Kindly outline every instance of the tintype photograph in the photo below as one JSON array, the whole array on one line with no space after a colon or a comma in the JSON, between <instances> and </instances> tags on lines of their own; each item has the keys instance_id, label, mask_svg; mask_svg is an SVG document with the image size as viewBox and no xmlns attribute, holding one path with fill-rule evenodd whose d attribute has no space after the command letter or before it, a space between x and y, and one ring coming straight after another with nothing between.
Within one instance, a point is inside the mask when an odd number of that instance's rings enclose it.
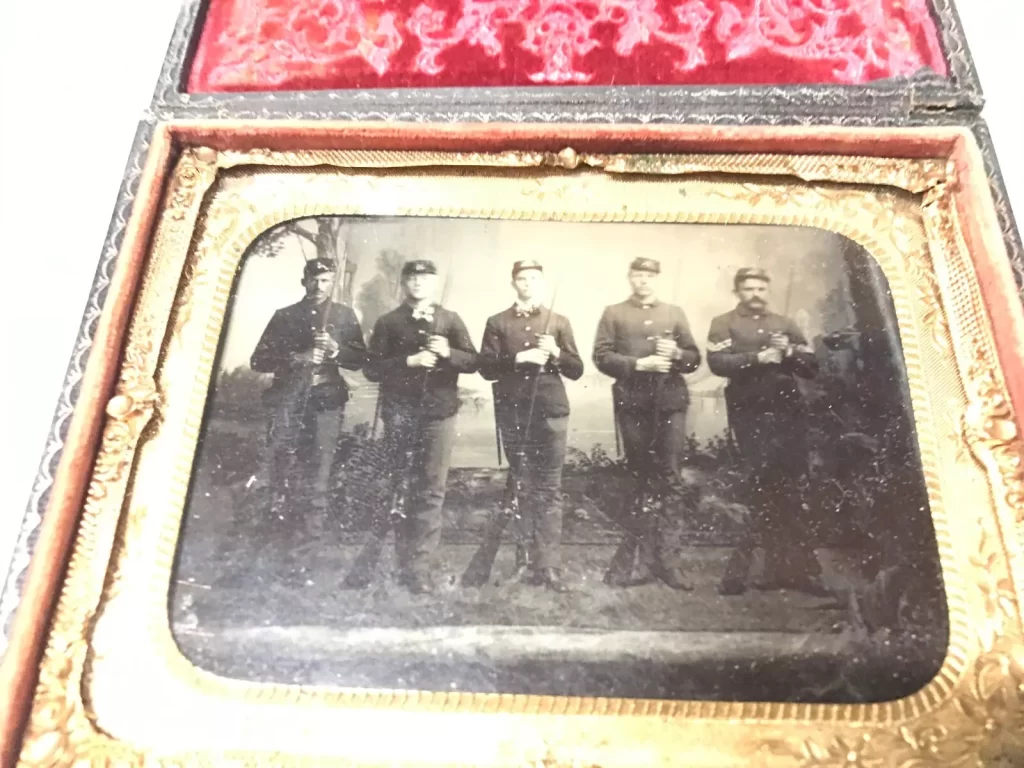
<instances>
[{"instance_id":1,"label":"tintype photograph","mask_svg":"<svg viewBox=\"0 0 1024 768\"><path fill-rule=\"evenodd\" d=\"M900 338L888 282L870 253L839 234L811 227L735 224L603 223L397 216L322 216L284 221L256 237L237 268L195 456L172 584L170 610L175 641L192 664L220 675L252 681L370 688L652 698L853 703L896 699L929 683L947 654L948 624L945 595Z\"/></svg>"},{"instance_id":2,"label":"tintype photograph","mask_svg":"<svg viewBox=\"0 0 1024 768\"><path fill-rule=\"evenodd\" d=\"M101 356L95 356L73 464L43 553L74 539L67 563L43 562L61 593L52 608L41 598L28 626L48 631L24 736L27 763L190 763L451 765L1016 764L1021 753L1022 651L1019 551L1014 534L1020 511L1019 312L999 243L981 158L964 130L817 133L642 125L633 139L588 125L557 153L532 149L566 140L561 126L517 126L533 139L510 151L502 125L447 137L460 151L374 149L374 140L420 147L440 127L270 124L251 132L190 125L181 153L166 134L164 171L154 162L142 218L112 279ZM658 135L667 151L706 145L718 154L595 154ZM840 155L765 154L765 136L836 148Z\"/></svg>"}]
</instances>

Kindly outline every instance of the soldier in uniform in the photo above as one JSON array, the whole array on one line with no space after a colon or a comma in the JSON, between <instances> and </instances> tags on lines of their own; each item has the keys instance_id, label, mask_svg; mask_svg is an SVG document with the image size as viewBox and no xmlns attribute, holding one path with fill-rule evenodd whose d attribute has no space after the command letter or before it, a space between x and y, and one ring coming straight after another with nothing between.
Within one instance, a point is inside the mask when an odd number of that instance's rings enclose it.
<instances>
[{"instance_id":1,"label":"soldier in uniform","mask_svg":"<svg viewBox=\"0 0 1024 768\"><path fill-rule=\"evenodd\" d=\"M584 370L568 319L537 303L543 284L543 266L535 260L516 261L512 270L512 285L518 297L511 307L487 319L479 359L480 375L494 383L494 406L500 437L509 461L513 501L521 542L517 567L531 572L528 581L558 591L568 591L561 572L560 549L562 518L560 491L570 409L563 379L579 380ZM504 509L491 520L484 541L463 577L463 585L480 587L489 577L502 532L510 517Z\"/></svg>"},{"instance_id":2,"label":"soldier in uniform","mask_svg":"<svg viewBox=\"0 0 1024 768\"><path fill-rule=\"evenodd\" d=\"M819 596L831 595L819 582L820 566L808 541L803 519L800 486L809 471L808 451L801 398L796 377L814 378L819 365L802 332L791 318L769 311L767 302L770 278L763 269L741 268L734 277L734 290L740 302L735 309L712 320L707 347L709 367L714 374L727 378L726 399L729 426L739 452L748 469L745 496L752 518L730 559L719 591L730 596L745 592L752 554L759 541L765 552L765 577L761 587L769 589L793 588Z\"/></svg>"},{"instance_id":3,"label":"soldier in uniform","mask_svg":"<svg viewBox=\"0 0 1024 768\"><path fill-rule=\"evenodd\" d=\"M395 542L400 580L416 593L430 592L435 589L432 558L440 539L447 476L455 433L459 374L476 372L478 355L460 315L433 302L437 280L436 264L428 260L416 260L405 263L401 272L406 299L400 306L379 318L371 335L366 377L379 385L380 410L391 478L401 489L395 511ZM380 554L381 537L372 536L345 581L345 586L357 588L369 585Z\"/></svg>"},{"instance_id":4,"label":"soldier in uniform","mask_svg":"<svg viewBox=\"0 0 1024 768\"><path fill-rule=\"evenodd\" d=\"M634 481L636 501L623 525L624 538L613 557L604 581L614 587L660 579L675 589L692 589L681 573L678 550L670 540L679 512L694 505L695 489L687 487L680 473L689 395L683 375L698 369L701 359L683 310L656 297L661 265L656 259L636 258L628 271L633 294L625 301L605 308L597 331L592 359L600 371L614 378L613 397L617 426L621 433L627 466ZM636 555L639 555L639 577L633 578Z\"/></svg>"},{"instance_id":5,"label":"soldier in uniform","mask_svg":"<svg viewBox=\"0 0 1024 768\"><path fill-rule=\"evenodd\" d=\"M276 311L266 327L250 359L251 370L273 374L273 380L263 397L269 412L268 428L273 516L278 518L310 498L310 491L318 484L320 493L325 493L340 433L340 423L349 394L348 387L340 372L342 368L355 371L364 367L367 355L363 334L355 312L349 307L333 302L330 295L335 282L337 266L333 260L316 258L305 263L302 281L306 294L299 302Z\"/></svg>"}]
</instances>

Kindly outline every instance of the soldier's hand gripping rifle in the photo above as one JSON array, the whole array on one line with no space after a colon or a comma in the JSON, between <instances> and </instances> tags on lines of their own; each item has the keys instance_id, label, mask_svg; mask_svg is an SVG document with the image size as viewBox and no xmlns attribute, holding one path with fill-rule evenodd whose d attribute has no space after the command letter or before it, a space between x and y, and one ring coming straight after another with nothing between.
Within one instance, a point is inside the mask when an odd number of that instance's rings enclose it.
<instances>
[{"instance_id":1,"label":"soldier's hand gripping rifle","mask_svg":"<svg viewBox=\"0 0 1024 768\"><path fill-rule=\"evenodd\" d=\"M324 310L311 329L313 344L310 350L300 353L300 362L294 363L282 395L273 415L269 439L271 465L276 461L274 457L282 454L287 457L283 477L286 487L295 480L296 445L302 428L318 369L323 364L325 351L320 342L328 327L330 308L340 277L344 270L347 257L343 256L336 264ZM293 497L295 489L288 488L288 495Z\"/></svg>"},{"instance_id":2,"label":"soldier's hand gripping rifle","mask_svg":"<svg viewBox=\"0 0 1024 768\"><path fill-rule=\"evenodd\" d=\"M464 586L477 587L486 583L490 578L504 532L509 522L521 516L522 482L529 436L541 376L547 364L538 368L532 384L525 425L521 425L517 413L515 421L517 442L515 449L516 457L514 461L507 445L505 449L509 459L509 471L512 482L505 487L512 492L507 503L503 500L497 511L489 516L484 532L482 542L465 570L461 581ZM557 283L552 291L551 300L542 334L536 336L546 336L550 334L557 295ZM499 409L495 406L496 436L500 463L501 444ZM517 562L517 567L525 567L526 562ZM524 541L521 546L529 545Z\"/></svg>"},{"instance_id":3,"label":"soldier's hand gripping rifle","mask_svg":"<svg viewBox=\"0 0 1024 768\"><path fill-rule=\"evenodd\" d=\"M656 391L655 409L656 426L661 424L661 411L664 392L669 376L673 375L671 369L673 360L668 356L669 371L659 374ZM678 341L675 335L675 320L670 311L670 316L665 328L660 337L658 336L649 337L655 344L655 354L662 356L657 347L659 340L674 341L678 347ZM676 306L678 302L680 264L676 262L672 290L672 305Z\"/></svg>"},{"instance_id":4,"label":"soldier's hand gripping rifle","mask_svg":"<svg viewBox=\"0 0 1024 768\"><path fill-rule=\"evenodd\" d=\"M416 409L414 434L415 440L409 441L405 451L405 466L400 476L401 480L395 490L392 506L392 518L404 518L406 501L411 483L411 477L415 467L414 458L419 446L415 443L421 436L424 403L431 373L436 370L436 363L440 358L435 354L435 367L427 368L423 371L422 384ZM421 331L422 340L420 352L428 351L431 336L445 336L449 329L441 329L440 324L440 314L443 307L447 304L452 283L452 260L449 255L440 301L431 318L431 331Z\"/></svg>"},{"instance_id":5,"label":"soldier's hand gripping rifle","mask_svg":"<svg viewBox=\"0 0 1024 768\"><path fill-rule=\"evenodd\" d=\"M351 588L364 588L371 582L373 573L379 561L388 534L406 515L406 506L415 465L416 442L420 437L420 425L422 421L422 412L431 369L424 369L419 399L416 405L415 430L402 429L398 434L385 425L386 454L388 463L392 461L398 448L393 442L403 437L407 440L403 454L402 467L392 467L393 471L391 478L392 488L387 512L373 514L368 538L344 582L344 586ZM439 320L440 308L446 305L450 291L452 280L451 258L449 259L440 304L431 321L432 332L420 331L423 338L420 351L425 351L430 337L439 334ZM381 411L381 400L379 394L375 416L374 433L376 430L376 421Z\"/></svg>"},{"instance_id":6,"label":"soldier's hand gripping rifle","mask_svg":"<svg viewBox=\"0 0 1024 768\"><path fill-rule=\"evenodd\" d=\"M654 544L646 541L647 536L645 532L649 530L648 518L656 512L656 498L652 498L651 478L649 473L644 471L636 472L634 466L628 466L629 473L634 479L632 485L633 493L622 519L616 519L599 508L597 512L608 526L617 529L622 534L622 539L612 559L605 577L605 584L618 584L621 577L631 578L638 549L642 554L645 544ZM672 374L672 357L664 349L664 342L668 341L678 346L675 336L675 324L671 309L666 309L669 315L666 328L659 334L650 335L645 338L653 347L648 357L658 358L655 365L648 358L641 369L655 374L653 400L653 416L650 438L657 445L659 432L663 427L663 408L664 392L668 379ZM616 446L618 451L621 412L618 401L613 391L613 417L615 421ZM659 494L662 489L658 487L653 490Z\"/></svg>"},{"instance_id":7,"label":"soldier's hand gripping rifle","mask_svg":"<svg viewBox=\"0 0 1024 768\"><path fill-rule=\"evenodd\" d=\"M664 393L669 377L673 375L672 369L673 359L659 351L658 346L659 341L671 341L678 347L678 341L675 334L675 318L669 309L669 318L665 328L660 335L651 336L647 338L655 344L654 353L666 360L667 370L663 372L659 372L655 389L654 404L654 436L656 441L659 432L663 427L663 409ZM650 489L645 483L641 493L640 504L641 511L645 514L650 512L652 505ZM678 288L680 268L677 261L673 283L672 296L672 305L676 306L678 298Z\"/></svg>"}]
</instances>

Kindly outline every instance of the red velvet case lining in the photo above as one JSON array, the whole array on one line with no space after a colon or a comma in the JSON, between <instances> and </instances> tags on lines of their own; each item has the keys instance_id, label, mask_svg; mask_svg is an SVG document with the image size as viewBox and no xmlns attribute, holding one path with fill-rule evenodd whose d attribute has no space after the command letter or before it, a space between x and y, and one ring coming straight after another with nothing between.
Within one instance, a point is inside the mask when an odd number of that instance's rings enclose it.
<instances>
[{"instance_id":1,"label":"red velvet case lining","mask_svg":"<svg viewBox=\"0 0 1024 768\"><path fill-rule=\"evenodd\" d=\"M190 92L468 86L733 84L856 84L889 77L910 76L926 67L945 77L948 71L927 0L388 0L211 0L188 82Z\"/></svg>"}]
</instances>

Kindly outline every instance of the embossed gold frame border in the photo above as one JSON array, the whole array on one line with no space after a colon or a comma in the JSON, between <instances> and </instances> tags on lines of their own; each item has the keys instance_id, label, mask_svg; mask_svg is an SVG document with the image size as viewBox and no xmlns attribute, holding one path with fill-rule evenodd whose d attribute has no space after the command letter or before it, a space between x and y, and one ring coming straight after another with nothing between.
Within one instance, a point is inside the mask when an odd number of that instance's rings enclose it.
<instances>
[{"instance_id":1,"label":"embossed gold frame border","mask_svg":"<svg viewBox=\"0 0 1024 768\"><path fill-rule=\"evenodd\" d=\"M946 765L1024 749L1024 630L1021 625L1022 558L1013 531L1024 504L1020 443L1006 378L1006 335L995 332L977 251L987 240L963 214L972 157L956 161L954 152L899 159L855 155L631 154L579 151L438 152L282 150L225 146L186 147L170 178L127 338L117 394L106 405L107 420L74 549L42 662L21 756L25 765L126 761L285 763L290 761L483 765L622 765L677 764ZM285 216L349 212L768 223L819 226L840 232L864 245L878 259L890 281L904 345L949 597L952 645L942 672L923 691L899 702L861 706L626 701L545 697L359 692L246 684L220 679L189 666L173 645L166 616L166 592L188 470L234 267L253 236ZM247 199L244 172L223 183L233 167L315 166L343 169L341 173L294 173L287 183L305 180L307 191ZM417 198L373 196L374 169L419 168L421 173L381 177L420 185ZM442 190L455 182L474 189L473 204L453 205ZM483 179L452 173L453 166L490 169L488 183L509 188L481 193ZM332 179L348 189L332 206L319 202ZM604 198L597 206L572 193L583 182ZM441 196L423 197L423 179L435 181ZM675 202L666 204L655 192L670 188ZM427 208L421 199L449 201ZM274 184L273 175L249 175Z\"/></svg>"}]
</instances>

